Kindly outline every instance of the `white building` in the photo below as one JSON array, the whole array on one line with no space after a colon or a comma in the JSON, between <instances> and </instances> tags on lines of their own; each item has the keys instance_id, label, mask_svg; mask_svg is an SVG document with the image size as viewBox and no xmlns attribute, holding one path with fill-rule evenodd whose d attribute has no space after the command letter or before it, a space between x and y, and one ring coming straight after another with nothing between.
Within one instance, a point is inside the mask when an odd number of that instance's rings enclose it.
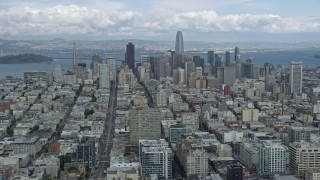
<instances>
[{"instance_id":1,"label":"white building","mask_svg":"<svg viewBox=\"0 0 320 180\"><path fill-rule=\"evenodd\" d=\"M178 83L182 85L183 84L185 83L184 69L178 68L178 75L179 79L178 77Z\"/></svg>"},{"instance_id":2,"label":"white building","mask_svg":"<svg viewBox=\"0 0 320 180\"><path fill-rule=\"evenodd\" d=\"M289 148L284 145L279 144L277 143L273 143L269 141L265 141L260 148L259 152L260 156L259 155L260 163L260 169L261 173L266 174L272 174L285 173L289 172Z\"/></svg>"},{"instance_id":3,"label":"white building","mask_svg":"<svg viewBox=\"0 0 320 180\"><path fill-rule=\"evenodd\" d=\"M161 177L166 179L170 179L172 176L172 165L173 155L172 151L169 147L169 145L167 141L163 139L158 139L160 140L139 140L139 155L141 166L141 175L157 174L158 177Z\"/></svg>"},{"instance_id":4,"label":"white building","mask_svg":"<svg viewBox=\"0 0 320 180\"><path fill-rule=\"evenodd\" d=\"M223 132L223 142L225 143L238 142L242 142L243 137L244 133L241 131L236 131L232 130L234 131Z\"/></svg>"}]
</instances>

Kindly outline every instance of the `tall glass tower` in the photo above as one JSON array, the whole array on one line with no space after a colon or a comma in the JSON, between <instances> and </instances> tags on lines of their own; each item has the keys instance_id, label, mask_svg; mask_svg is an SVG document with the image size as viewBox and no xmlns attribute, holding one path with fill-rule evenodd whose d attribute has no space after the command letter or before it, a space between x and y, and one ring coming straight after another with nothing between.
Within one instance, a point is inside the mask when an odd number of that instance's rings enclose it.
<instances>
[{"instance_id":1,"label":"tall glass tower","mask_svg":"<svg viewBox=\"0 0 320 180\"><path fill-rule=\"evenodd\" d=\"M134 73L135 71L135 53L134 46L132 42L129 42L126 47L126 57L125 55L126 64L128 65L129 69L132 69Z\"/></svg>"},{"instance_id":2,"label":"tall glass tower","mask_svg":"<svg viewBox=\"0 0 320 180\"><path fill-rule=\"evenodd\" d=\"M175 53L179 54L183 54L184 52L183 36L182 31L177 31L176 37L175 48Z\"/></svg>"},{"instance_id":3,"label":"tall glass tower","mask_svg":"<svg viewBox=\"0 0 320 180\"><path fill-rule=\"evenodd\" d=\"M179 67L184 68L182 67L183 61L184 47L182 31L177 31L176 37L175 48L175 57L174 64L173 68L176 69Z\"/></svg>"}]
</instances>

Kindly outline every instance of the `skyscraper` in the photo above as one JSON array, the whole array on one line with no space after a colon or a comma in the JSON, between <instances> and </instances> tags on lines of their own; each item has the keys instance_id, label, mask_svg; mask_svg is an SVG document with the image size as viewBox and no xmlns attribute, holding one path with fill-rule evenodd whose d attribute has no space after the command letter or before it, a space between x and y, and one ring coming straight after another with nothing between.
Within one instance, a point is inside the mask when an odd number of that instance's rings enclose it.
<instances>
[{"instance_id":1,"label":"skyscraper","mask_svg":"<svg viewBox=\"0 0 320 180\"><path fill-rule=\"evenodd\" d=\"M92 63L91 67L92 65L91 69L92 67L92 72L94 76L98 76L99 64L103 62L102 61L99 55L95 54L92 58Z\"/></svg>"},{"instance_id":2,"label":"skyscraper","mask_svg":"<svg viewBox=\"0 0 320 180\"><path fill-rule=\"evenodd\" d=\"M226 66L230 66L231 62L231 56L230 51L226 51L226 59L225 64Z\"/></svg>"},{"instance_id":3,"label":"skyscraper","mask_svg":"<svg viewBox=\"0 0 320 180\"><path fill-rule=\"evenodd\" d=\"M183 61L184 47L182 31L177 31L176 38L175 47L175 51L174 64L173 68L176 69L179 67L184 68L182 67Z\"/></svg>"},{"instance_id":4,"label":"skyscraper","mask_svg":"<svg viewBox=\"0 0 320 180\"><path fill-rule=\"evenodd\" d=\"M211 66L211 73L212 75L215 74L215 56L214 51L207 51L207 64L208 62Z\"/></svg>"},{"instance_id":5,"label":"skyscraper","mask_svg":"<svg viewBox=\"0 0 320 180\"><path fill-rule=\"evenodd\" d=\"M185 64L185 74L186 84L189 85L189 82L188 82L190 75L190 73L195 71L195 63L192 61L186 61Z\"/></svg>"},{"instance_id":6,"label":"skyscraper","mask_svg":"<svg viewBox=\"0 0 320 180\"><path fill-rule=\"evenodd\" d=\"M242 63L242 68L241 73L242 71L242 77L245 78L249 78L249 79L253 78L254 72L254 64L252 62L248 61L244 63Z\"/></svg>"},{"instance_id":7,"label":"skyscraper","mask_svg":"<svg viewBox=\"0 0 320 180\"><path fill-rule=\"evenodd\" d=\"M74 40L73 47L73 52L72 67L73 72L76 76L77 81L80 77L83 81L85 79L86 73L86 68L82 66L79 66L78 60L77 58L77 54L75 42Z\"/></svg>"},{"instance_id":8,"label":"skyscraper","mask_svg":"<svg viewBox=\"0 0 320 180\"><path fill-rule=\"evenodd\" d=\"M62 83L64 82L63 77L62 69L60 64L56 64L55 69L55 82Z\"/></svg>"},{"instance_id":9,"label":"skyscraper","mask_svg":"<svg viewBox=\"0 0 320 180\"><path fill-rule=\"evenodd\" d=\"M265 90L267 90L267 91L271 89L272 85L273 85L271 80L273 75L273 67L271 63L265 63L264 66L264 70L263 68L264 74L263 74L265 78Z\"/></svg>"},{"instance_id":10,"label":"skyscraper","mask_svg":"<svg viewBox=\"0 0 320 180\"><path fill-rule=\"evenodd\" d=\"M107 64L99 64L99 88L104 89L109 89L110 87L110 78L111 80L110 76L109 65Z\"/></svg>"},{"instance_id":11,"label":"skyscraper","mask_svg":"<svg viewBox=\"0 0 320 180\"><path fill-rule=\"evenodd\" d=\"M177 54L183 54L184 52L183 36L182 31L177 31L176 37L175 52Z\"/></svg>"},{"instance_id":12,"label":"skyscraper","mask_svg":"<svg viewBox=\"0 0 320 180\"><path fill-rule=\"evenodd\" d=\"M74 40L73 47L73 58L72 65L74 66L78 66L77 56L76 49L75 41Z\"/></svg>"},{"instance_id":13,"label":"skyscraper","mask_svg":"<svg viewBox=\"0 0 320 180\"><path fill-rule=\"evenodd\" d=\"M235 50L235 60L234 58L235 62L239 62L240 60L240 49L237 47L236 46L234 52Z\"/></svg>"},{"instance_id":14,"label":"skyscraper","mask_svg":"<svg viewBox=\"0 0 320 180\"><path fill-rule=\"evenodd\" d=\"M203 67L204 63L204 59L202 58L199 57L201 56L193 56L193 62L195 63L195 67Z\"/></svg>"},{"instance_id":15,"label":"skyscraper","mask_svg":"<svg viewBox=\"0 0 320 180\"><path fill-rule=\"evenodd\" d=\"M130 70L131 68L134 72L135 64L135 55L134 44L133 46L132 42L129 42L126 46L126 48L125 61L129 68Z\"/></svg>"},{"instance_id":16,"label":"skyscraper","mask_svg":"<svg viewBox=\"0 0 320 180\"><path fill-rule=\"evenodd\" d=\"M290 75L290 81L291 93L301 94L302 92L302 62L297 62L293 61L291 62Z\"/></svg>"},{"instance_id":17,"label":"skyscraper","mask_svg":"<svg viewBox=\"0 0 320 180\"><path fill-rule=\"evenodd\" d=\"M110 78L111 82L112 80L116 80L116 65L115 58L108 58L107 61L108 66L109 64L108 68L109 67Z\"/></svg>"},{"instance_id":18,"label":"skyscraper","mask_svg":"<svg viewBox=\"0 0 320 180\"><path fill-rule=\"evenodd\" d=\"M217 78L220 84L232 85L235 82L236 78L236 67L234 64L233 66L229 66L219 67L215 70L217 70Z\"/></svg>"}]
</instances>

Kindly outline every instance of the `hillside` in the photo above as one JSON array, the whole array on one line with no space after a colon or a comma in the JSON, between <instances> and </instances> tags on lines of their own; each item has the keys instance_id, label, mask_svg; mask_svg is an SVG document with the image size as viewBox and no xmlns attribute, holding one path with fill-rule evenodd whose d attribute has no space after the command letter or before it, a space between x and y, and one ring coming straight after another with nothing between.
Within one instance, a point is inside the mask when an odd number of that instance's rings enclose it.
<instances>
[{"instance_id":1,"label":"hillside","mask_svg":"<svg viewBox=\"0 0 320 180\"><path fill-rule=\"evenodd\" d=\"M50 62L54 61L50 58L45 56L33 54L21 54L17 55L12 55L0 57L0 64L16 64L33 63L37 63Z\"/></svg>"}]
</instances>

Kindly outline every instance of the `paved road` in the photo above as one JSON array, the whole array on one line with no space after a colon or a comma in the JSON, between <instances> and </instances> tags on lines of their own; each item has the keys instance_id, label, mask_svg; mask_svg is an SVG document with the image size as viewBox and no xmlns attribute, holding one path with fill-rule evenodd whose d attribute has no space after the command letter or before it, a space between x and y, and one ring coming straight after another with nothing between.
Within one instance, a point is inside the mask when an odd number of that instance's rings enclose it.
<instances>
[{"instance_id":1,"label":"paved road","mask_svg":"<svg viewBox=\"0 0 320 180\"><path fill-rule=\"evenodd\" d=\"M111 83L111 88L109 100L108 110L106 116L105 126L103 134L101 138L100 139L100 144L98 152L97 161L97 165L95 169L94 171L93 169L93 175L90 179L104 179L107 175L103 172L106 171L109 166L110 156L110 154L112 147L114 128L114 120L116 104L117 94L117 85L116 81Z\"/></svg>"}]
</instances>

